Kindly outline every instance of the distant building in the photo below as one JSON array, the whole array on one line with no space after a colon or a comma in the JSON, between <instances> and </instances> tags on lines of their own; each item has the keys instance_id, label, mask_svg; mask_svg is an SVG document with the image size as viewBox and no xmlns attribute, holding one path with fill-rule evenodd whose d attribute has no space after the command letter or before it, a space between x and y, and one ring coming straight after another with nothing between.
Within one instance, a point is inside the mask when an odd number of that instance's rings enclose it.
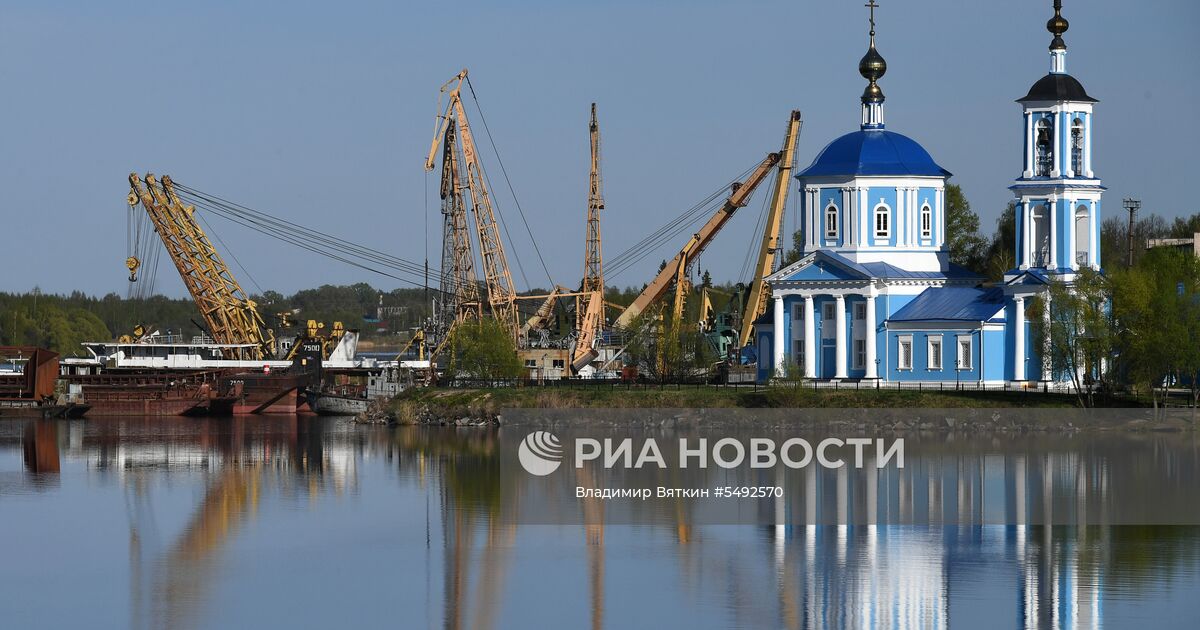
<instances>
[{"instance_id":1,"label":"distant building","mask_svg":"<svg viewBox=\"0 0 1200 630\"><path fill-rule=\"evenodd\" d=\"M790 367L814 379L944 383L971 382L994 385L1053 380L1043 369L1025 314L1031 299L1046 292L1052 280L1071 280L1081 268L1100 269L1101 183L1092 170L1092 108L1096 102L1065 69L1067 23L1056 4L1054 17L1049 21L1051 72L1034 83L1023 99L1023 169L1011 188L1015 195L1017 264L997 287L983 287L979 276L948 261L944 189L949 174L917 141L884 128L884 95L877 81L886 73L886 63L876 48L873 16L869 50L859 63L859 72L869 83L862 96L861 128L832 141L800 175L802 259L768 276L775 308L756 322L759 380L786 375Z\"/></svg>"},{"instance_id":2,"label":"distant building","mask_svg":"<svg viewBox=\"0 0 1200 630\"><path fill-rule=\"evenodd\" d=\"M1147 249L1164 247L1171 248L1176 248L1182 251L1189 252L1200 258L1200 232L1194 234L1192 238L1171 238L1149 239Z\"/></svg>"}]
</instances>

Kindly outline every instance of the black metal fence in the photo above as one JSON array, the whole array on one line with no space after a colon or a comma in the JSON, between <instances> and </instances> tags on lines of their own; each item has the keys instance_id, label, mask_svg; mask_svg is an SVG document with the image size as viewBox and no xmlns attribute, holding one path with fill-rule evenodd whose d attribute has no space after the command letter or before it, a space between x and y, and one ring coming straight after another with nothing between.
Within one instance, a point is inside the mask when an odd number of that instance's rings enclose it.
<instances>
[{"instance_id":1,"label":"black metal fence","mask_svg":"<svg viewBox=\"0 0 1200 630\"><path fill-rule=\"evenodd\" d=\"M1072 387L1056 387L1046 381L1017 384L1010 383L950 382L885 382L881 380L859 380L829 381L808 379L792 380L774 379L769 385L756 382L742 383L716 382L710 378L691 378L664 380L644 378L632 379L569 378L565 379L527 378L505 379L478 379L460 378L442 383L443 387L464 389L533 387L550 389L561 388L592 390L608 389L647 390L677 390L715 388L755 391L771 389L800 389L816 391L860 391L881 390L938 393L983 393L1025 396L1050 395L1075 397L1076 393ZM1148 391L1135 389L1127 392L1096 392L1093 397L1099 406L1119 405L1150 406L1152 401ZM1159 395L1159 405L1175 407L1191 407L1192 403L1189 392L1175 391L1165 396Z\"/></svg>"}]
</instances>

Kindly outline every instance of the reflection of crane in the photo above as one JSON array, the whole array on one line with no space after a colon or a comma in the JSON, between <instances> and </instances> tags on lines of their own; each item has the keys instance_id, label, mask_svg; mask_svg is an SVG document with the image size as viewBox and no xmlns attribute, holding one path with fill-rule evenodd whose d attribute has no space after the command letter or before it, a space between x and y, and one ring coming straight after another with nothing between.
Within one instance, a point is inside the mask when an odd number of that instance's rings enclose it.
<instances>
[{"instance_id":1,"label":"reflection of crane","mask_svg":"<svg viewBox=\"0 0 1200 630\"><path fill-rule=\"evenodd\" d=\"M600 170L600 136L596 112L596 104L592 103L589 129L590 141L590 157L589 192L585 244L585 256L584 273L581 290L584 295L576 300L576 346L572 359L572 368L577 371L597 356L594 344L604 324L604 285L599 211L604 208Z\"/></svg>"},{"instance_id":2,"label":"reflection of crane","mask_svg":"<svg viewBox=\"0 0 1200 630\"><path fill-rule=\"evenodd\" d=\"M681 316L686 293L687 273L691 264L707 246L738 209L746 204L749 197L780 158L779 153L769 153L753 171L746 182L733 184L731 194L723 205L684 246L621 314L616 321L615 326L626 328L651 304L666 294L673 282L675 287L673 315L677 322Z\"/></svg>"},{"instance_id":3,"label":"reflection of crane","mask_svg":"<svg viewBox=\"0 0 1200 630\"><path fill-rule=\"evenodd\" d=\"M781 226L790 186L791 173L794 167L796 145L802 124L801 113L794 109L789 116L789 123L781 152L776 174L769 212L762 237L762 242L752 280L748 301L744 310L738 342L738 348L744 347L748 343L755 319L765 312L767 302L763 279L773 271L781 246Z\"/></svg>"},{"instance_id":4,"label":"reflection of crane","mask_svg":"<svg viewBox=\"0 0 1200 630\"><path fill-rule=\"evenodd\" d=\"M457 132L456 137L463 160L462 168L466 176L461 185L469 190L487 289L487 298L494 318L517 340L519 331L514 286L482 168L461 97L461 88L468 75L465 69L441 87L441 93L447 95L447 104L444 113L440 113L434 136L425 165L427 171L433 169L438 146L444 143L452 122Z\"/></svg>"},{"instance_id":5,"label":"reflection of crane","mask_svg":"<svg viewBox=\"0 0 1200 630\"><path fill-rule=\"evenodd\" d=\"M253 348L225 350L229 354L246 353L244 357L231 356L227 358L245 358L257 360L273 356L275 352L274 332L267 328L254 302L250 300L204 232L194 219L194 206L182 204L176 193L170 177L165 175L160 184L152 174L145 175L144 185L135 172L129 176L131 191L128 199L130 206L142 204L201 314L212 338L219 344L251 344ZM133 277L140 262L132 257L127 263Z\"/></svg>"}]
</instances>

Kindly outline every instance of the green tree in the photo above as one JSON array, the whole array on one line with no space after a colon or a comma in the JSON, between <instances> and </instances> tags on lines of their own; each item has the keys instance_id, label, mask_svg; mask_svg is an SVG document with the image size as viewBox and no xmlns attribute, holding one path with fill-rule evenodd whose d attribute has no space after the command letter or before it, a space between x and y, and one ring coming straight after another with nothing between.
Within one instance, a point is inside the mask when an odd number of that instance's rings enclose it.
<instances>
[{"instance_id":1,"label":"green tree","mask_svg":"<svg viewBox=\"0 0 1200 630\"><path fill-rule=\"evenodd\" d=\"M803 232L797 229L792 235L792 245L791 249L787 250L780 266L781 268L792 264L800 259L805 246Z\"/></svg>"},{"instance_id":2,"label":"green tree","mask_svg":"<svg viewBox=\"0 0 1200 630\"><path fill-rule=\"evenodd\" d=\"M947 184L945 188L945 239L951 262L981 274L986 272L984 262L989 242L979 233L980 219L971 209L970 204L963 193L961 187L955 184Z\"/></svg>"},{"instance_id":3,"label":"green tree","mask_svg":"<svg viewBox=\"0 0 1200 630\"><path fill-rule=\"evenodd\" d=\"M455 327L448 344L447 352L449 361L446 372L450 378L459 377L486 379L507 379L521 377L525 368L516 353L516 348L506 329L492 318L485 318L481 320L464 322Z\"/></svg>"},{"instance_id":4,"label":"green tree","mask_svg":"<svg viewBox=\"0 0 1200 630\"><path fill-rule=\"evenodd\" d=\"M1015 251L1016 233L1015 204L1010 202L996 221L996 230L983 256L984 264L983 272L989 280L999 281L1007 271L1015 268L1017 264Z\"/></svg>"},{"instance_id":5,"label":"green tree","mask_svg":"<svg viewBox=\"0 0 1200 630\"><path fill-rule=\"evenodd\" d=\"M1172 225L1168 236L1171 238L1186 238L1193 237L1195 233L1200 233L1200 212L1187 217L1176 217Z\"/></svg>"},{"instance_id":6,"label":"green tree","mask_svg":"<svg viewBox=\"0 0 1200 630\"><path fill-rule=\"evenodd\" d=\"M1107 270L1124 269L1129 267L1129 225L1127 215L1110 216L1101 223L1100 245L1103 255L1102 260ZM1161 217L1151 213L1134 222L1133 235L1133 259L1135 266L1146 252L1146 246L1149 239L1167 237L1171 232L1171 226Z\"/></svg>"},{"instance_id":7,"label":"green tree","mask_svg":"<svg viewBox=\"0 0 1200 630\"><path fill-rule=\"evenodd\" d=\"M677 320L670 316L666 309L660 304L647 309L632 321L627 333L631 335L626 351L629 361L637 365L639 372L661 382L675 382L692 376L715 359L714 353L703 335L698 332L695 325L689 324L690 318Z\"/></svg>"},{"instance_id":8,"label":"green tree","mask_svg":"<svg viewBox=\"0 0 1200 630\"><path fill-rule=\"evenodd\" d=\"M1111 276L1113 291L1113 313L1117 328L1117 350L1120 364L1130 384L1149 387L1155 407L1171 381L1191 382L1193 402L1197 396L1197 377L1200 373L1200 297L1200 261L1189 253L1167 248L1148 250L1133 268L1114 271Z\"/></svg>"},{"instance_id":9,"label":"green tree","mask_svg":"<svg viewBox=\"0 0 1200 630\"><path fill-rule=\"evenodd\" d=\"M1112 353L1115 341L1110 316L1110 292L1107 277L1086 267L1080 270L1072 283L1058 281L1051 283L1046 294L1049 298L1049 310L1048 326L1043 314L1047 303L1044 295L1027 308L1035 347L1043 349L1040 354L1043 366L1053 375L1069 375L1081 406L1094 407L1096 388L1105 384L1107 376L1105 366Z\"/></svg>"}]
</instances>

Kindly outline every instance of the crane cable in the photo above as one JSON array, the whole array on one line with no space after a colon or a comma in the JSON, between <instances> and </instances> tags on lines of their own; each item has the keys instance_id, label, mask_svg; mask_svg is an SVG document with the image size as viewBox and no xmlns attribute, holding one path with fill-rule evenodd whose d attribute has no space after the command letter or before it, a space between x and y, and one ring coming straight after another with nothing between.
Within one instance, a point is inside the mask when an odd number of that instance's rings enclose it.
<instances>
[{"instance_id":1,"label":"crane cable","mask_svg":"<svg viewBox=\"0 0 1200 630\"><path fill-rule=\"evenodd\" d=\"M540 251L536 239L533 235L527 220L493 138L469 76L467 76L466 81L480 119L507 185L539 261L546 275L550 288L556 286ZM514 255L526 286L531 288L522 268L519 257L514 249ZM514 242L510 236L502 214L498 212L501 222L510 243ZM485 181L487 178L486 172L484 173ZM491 187L490 180L487 186Z\"/></svg>"},{"instance_id":2,"label":"crane cable","mask_svg":"<svg viewBox=\"0 0 1200 630\"><path fill-rule=\"evenodd\" d=\"M760 161L751 166L738 175L733 181L716 189L705 198L669 221L649 235L606 262L606 276L616 277L647 256L703 219L712 215L717 201L724 202L721 198L727 194L732 184L742 180L762 162Z\"/></svg>"},{"instance_id":3,"label":"crane cable","mask_svg":"<svg viewBox=\"0 0 1200 630\"><path fill-rule=\"evenodd\" d=\"M424 278L425 270L424 265L393 256L331 236L286 220L278 218L197 190L175 181L175 186L181 199L205 211L258 232L317 254L418 287L425 286ZM421 279L420 281L396 275L383 269L388 269ZM333 246L344 248L340 251Z\"/></svg>"}]
</instances>

